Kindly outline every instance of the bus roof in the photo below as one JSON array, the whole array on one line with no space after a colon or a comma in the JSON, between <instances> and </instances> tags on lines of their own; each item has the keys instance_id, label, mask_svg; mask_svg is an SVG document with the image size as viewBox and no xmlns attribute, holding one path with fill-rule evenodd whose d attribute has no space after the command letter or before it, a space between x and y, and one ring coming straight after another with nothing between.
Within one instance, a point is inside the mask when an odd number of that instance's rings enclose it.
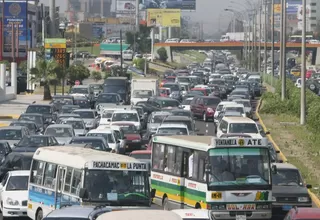
<instances>
[{"instance_id":1,"label":"bus roof","mask_svg":"<svg viewBox=\"0 0 320 220\"><path fill-rule=\"evenodd\" d=\"M205 136L185 135L178 135L176 136L157 136L153 138L153 142L156 143L171 144L175 146L179 146L196 150L205 151L206 151L210 148L212 136Z\"/></svg>"},{"instance_id":2,"label":"bus roof","mask_svg":"<svg viewBox=\"0 0 320 220\"><path fill-rule=\"evenodd\" d=\"M110 169L117 170L121 169L128 170L126 169L141 170L147 170L146 164L138 160L128 156L112 153L95 150L88 148L83 148L68 146L58 146L54 147L42 147L37 150L34 155L33 159L54 163L80 169L87 167L90 169Z\"/></svg>"},{"instance_id":3,"label":"bus roof","mask_svg":"<svg viewBox=\"0 0 320 220\"><path fill-rule=\"evenodd\" d=\"M164 220L162 219L171 220L182 220L182 218L177 214L173 212L162 210L124 210L122 211L116 211L105 213L101 215L96 219L99 220L103 220L118 219L135 220L140 219L145 220L143 219L154 220Z\"/></svg>"}]
</instances>

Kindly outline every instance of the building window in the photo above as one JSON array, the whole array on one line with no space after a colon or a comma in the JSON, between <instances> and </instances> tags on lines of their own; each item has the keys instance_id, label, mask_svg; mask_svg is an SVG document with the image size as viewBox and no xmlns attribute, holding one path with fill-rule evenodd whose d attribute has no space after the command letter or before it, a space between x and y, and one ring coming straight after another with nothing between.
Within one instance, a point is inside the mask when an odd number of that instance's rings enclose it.
<instances>
[{"instance_id":1,"label":"building window","mask_svg":"<svg viewBox=\"0 0 320 220\"><path fill-rule=\"evenodd\" d=\"M317 13L317 10L311 10L311 13Z\"/></svg>"},{"instance_id":2,"label":"building window","mask_svg":"<svg viewBox=\"0 0 320 220\"><path fill-rule=\"evenodd\" d=\"M312 17L309 19L313 20L316 20L316 17Z\"/></svg>"},{"instance_id":3,"label":"building window","mask_svg":"<svg viewBox=\"0 0 320 220\"><path fill-rule=\"evenodd\" d=\"M316 3L312 3L309 5L313 6L316 6Z\"/></svg>"}]
</instances>

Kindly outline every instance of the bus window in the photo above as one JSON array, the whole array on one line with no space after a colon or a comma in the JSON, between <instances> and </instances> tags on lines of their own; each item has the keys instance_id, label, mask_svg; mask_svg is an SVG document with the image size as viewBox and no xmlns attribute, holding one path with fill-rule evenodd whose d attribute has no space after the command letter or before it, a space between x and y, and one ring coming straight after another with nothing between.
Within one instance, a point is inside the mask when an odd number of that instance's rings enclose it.
<instances>
[{"instance_id":1,"label":"bus window","mask_svg":"<svg viewBox=\"0 0 320 220\"><path fill-rule=\"evenodd\" d=\"M46 167L44 174L44 184L42 184L46 187L53 189L55 188L56 176L56 171L57 165L49 163L48 164L47 162Z\"/></svg>"},{"instance_id":2,"label":"bus window","mask_svg":"<svg viewBox=\"0 0 320 220\"><path fill-rule=\"evenodd\" d=\"M65 179L64 192L65 192L69 193L70 191L70 187L71 183L72 173L73 169L71 168L67 168L66 178Z\"/></svg>"},{"instance_id":3,"label":"bus window","mask_svg":"<svg viewBox=\"0 0 320 220\"><path fill-rule=\"evenodd\" d=\"M82 175L81 171L77 170L74 170L72 181L71 190L71 194L79 195L79 191L81 187L80 185L81 183L81 173Z\"/></svg>"},{"instance_id":4,"label":"bus window","mask_svg":"<svg viewBox=\"0 0 320 220\"><path fill-rule=\"evenodd\" d=\"M42 181L44 166L44 162L34 160L32 166L32 170L33 174L32 176L31 183L37 184L38 185L42 185Z\"/></svg>"},{"instance_id":5,"label":"bus window","mask_svg":"<svg viewBox=\"0 0 320 220\"><path fill-rule=\"evenodd\" d=\"M159 170L163 171L165 167L164 168L164 163L165 157L164 159L165 153L165 145L158 144L154 144L153 147L153 169L158 170Z\"/></svg>"}]
</instances>

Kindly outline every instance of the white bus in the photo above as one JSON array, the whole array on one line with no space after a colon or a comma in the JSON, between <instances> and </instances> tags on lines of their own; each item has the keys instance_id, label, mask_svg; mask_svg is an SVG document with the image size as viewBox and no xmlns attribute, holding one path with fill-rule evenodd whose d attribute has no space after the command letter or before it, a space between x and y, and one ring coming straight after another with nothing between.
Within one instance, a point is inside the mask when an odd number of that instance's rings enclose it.
<instances>
[{"instance_id":1,"label":"white bus","mask_svg":"<svg viewBox=\"0 0 320 220\"><path fill-rule=\"evenodd\" d=\"M29 190L27 215L32 219L40 220L51 211L65 205L107 205L119 207L127 207L134 206L149 207L151 203L150 189L148 169L148 165L131 157L121 155L112 153L97 151L92 149L67 146L47 147L39 148L35 153L32 160L29 184Z\"/></svg>"},{"instance_id":2,"label":"white bus","mask_svg":"<svg viewBox=\"0 0 320 220\"><path fill-rule=\"evenodd\" d=\"M211 215L216 219L238 219L237 215L246 219L270 219L272 198L271 191L272 187L271 176L272 171L267 139L263 138L259 139L245 138L213 138L209 136L158 136L153 138L152 155L151 186L154 197L154 202L167 210L187 208L206 209L211 210Z\"/></svg>"}]
</instances>

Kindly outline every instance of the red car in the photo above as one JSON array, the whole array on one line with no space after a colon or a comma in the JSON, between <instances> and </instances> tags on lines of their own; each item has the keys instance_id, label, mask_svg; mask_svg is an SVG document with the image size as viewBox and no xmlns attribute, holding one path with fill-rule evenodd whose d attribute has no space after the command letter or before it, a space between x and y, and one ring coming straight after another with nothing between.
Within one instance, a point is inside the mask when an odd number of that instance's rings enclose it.
<instances>
[{"instance_id":1,"label":"red car","mask_svg":"<svg viewBox=\"0 0 320 220\"><path fill-rule=\"evenodd\" d=\"M169 88L165 88L163 87L159 89L160 91L160 96L163 97L169 97L170 93L171 93L171 89Z\"/></svg>"},{"instance_id":2,"label":"red car","mask_svg":"<svg viewBox=\"0 0 320 220\"><path fill-rule=\"evenodd\" d=\"M132 151L129 156L139 160L151 160L151 150L134 150L136 151Z\"/></svg>"},{"instance_id":3,"label":"red car","mask_svg":"<svg viewBox=\"0 0 320 220\"><path fill-rule=\"evenodd\" d=\"M294 208L293 208L289 211L284 219L287 220L319 220L320 218L320 208L310 208L296 207Z\"/></svg>"},{"instance_id":4,"label":"red car","mask_svg":"<svg viewBox=\"0 0 320 220\"><path fill-rule=\"evenodd\" d=\"M218 97L212 96L201 96L199 97L194 97L190 104L190 109L194 116L194 117L201 118L205 121L208 121L209 119L214 120L214 115L216 108L221 101L222 100Z\"/></svg>"},{"instance_id":5,"label":"red car","mask_svg":"<svg viewBox=\"0 0 320 220\"><path fill-rule=\"evenodd\" d=\"M130 152L134 150L140 150L142 146L142 139L140 134L133 123L128 123L116 122L111 124L116 125L122 128L122 129L126 138L126 142L127 144L126 148L126 152Z\"/></svg>"}]
</instances>

